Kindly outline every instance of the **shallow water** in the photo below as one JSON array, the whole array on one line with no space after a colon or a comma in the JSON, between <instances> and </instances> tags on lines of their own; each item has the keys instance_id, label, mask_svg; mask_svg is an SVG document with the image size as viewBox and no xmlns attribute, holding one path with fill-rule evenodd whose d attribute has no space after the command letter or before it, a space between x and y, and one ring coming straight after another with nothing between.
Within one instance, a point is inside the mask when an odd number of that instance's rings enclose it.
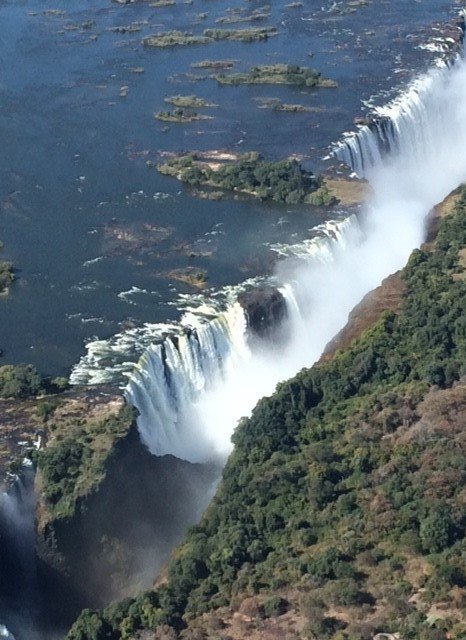
<instances>
[{"instance_id":1,"label":"shallow water","mask_svg":"<svg viewBox=\"0 0 466 640\"><path fill-rule=\"evenodd\" d=\"M303 8L287 9L284 2L274 3L270 18L251 26L277 25L280 34L262 43L221 42L200 46L147 51L139 44L143 36L159 30L177 28L198 33L210 26L241 28L249 24L217 25L214 20L226 13L229 2L202 0L160 9L144 3L122 6L107 1L25 2L3 2L0 8L0 60L3 66L0 88L0 133L2 144L0 163L1 238L5 245L2 257L14 261L19 277L9 296L0 300L0 345L8 362L29 361L50 374L66 373L84 350L84 342L94 336L106 337L118 331L122 322L161 322L179 317L177 307L167 304L191 289L164 276L170 269L193 266L207 270L209 286L220 287L269 270L275 257L266 244L298 241L328 213L242 201L211 202L195 200L177 182L148 169L144 163L162 151L221 148L261 151L268 159L295 153L305 156L317 170L331 143L352 126L353 116L361 114L361 101L379 93L379 102L387 99L383 92L407 80L412 70L428 64L434 55L415 48L432 34L431 23L452 16L450 2L380 1L345 16L327 12L330 2L308 2ZM208 78L193 84L185 74L209 75L189 64L205 59L236 59L235 70L247 69L253 63L284 62L313 66L340 84L335 91L266 86L225 87ZM165 108L164 96L178 94L196 94L220 106L208 111L214 120L167 127L153 119L153 112ZM276 113L258 108L257 97L279 97L282 101L320 107L323 111L299 114ZM147 20L137 34L116 34L108 28ZM69 29L88 20L95 21L91 29ZM209 257L188 257L191 251L212 252ZM43 15L46 9L64 10L65 15ZM242 4L250 11L261 6L260 1ZM127 97L120 97L121 86L129 86ZM203 21L195 18L201 11L209 14ZM141 66L145 73L131 72Z\"/></svg>"}]
</instances>

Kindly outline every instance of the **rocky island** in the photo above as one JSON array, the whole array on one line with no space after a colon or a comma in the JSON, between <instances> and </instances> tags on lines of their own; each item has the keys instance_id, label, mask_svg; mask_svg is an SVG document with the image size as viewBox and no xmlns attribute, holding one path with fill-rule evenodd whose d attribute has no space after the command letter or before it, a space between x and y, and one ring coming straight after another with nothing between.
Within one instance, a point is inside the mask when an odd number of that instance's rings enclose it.
<instances>
[{"instance_id":1,"label":"rocky island","mask_svg":"<svg viewBox=\"0 0 466 640\"><path fill-rule=\"evenodd\" d=\"M249 42L266 41L270 36L276 35L277 31L275 27L265 27L263 28L233 29L205 29L202 35L193 35L192 33L175 30L167 32L160 32L146 37L142 40L142 44L146 47L150 47L163 48L168 47L207 44L218 41L232 41Z\"/></svg>"}]
</instances>

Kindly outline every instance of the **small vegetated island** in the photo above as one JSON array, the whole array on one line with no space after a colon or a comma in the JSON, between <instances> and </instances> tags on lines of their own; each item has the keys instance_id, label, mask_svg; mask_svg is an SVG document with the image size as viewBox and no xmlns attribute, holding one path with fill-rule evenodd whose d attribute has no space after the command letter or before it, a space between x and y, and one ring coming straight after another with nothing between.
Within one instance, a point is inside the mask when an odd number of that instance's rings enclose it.
<instances>
[{"instance_id":1,"label":"small vegetated island","mask_svg":"<svg viewBox=\"0 0 466 640\"><path fill-rule=\"evenodd\" d=\"M320 73L314 69L306 67L301 67L297 65L283 64L275 64L273 65L261 65L253 67L248 72L227 74L218 74L213 77L221 84L237 85L246 84L258 84L291 85L305 87L335 88L339 85L333 80L322 77Z\"/></svg>"},{"instance_id":2,"label":"small vegetated island","mask_svg":"<svg viewBox=\"0 0 466 640\"><path fill-rule=\"evenodd\" d=\"M206 69L230 69L235 65L235 60L211 60L205 59L207 60L202 60L191 64L190 66L193 68Z\"/></svg>"},{"instance_id":3,"label":"small vegetated island","mask_svg":"<svg viewBox=\"0 0 466 640\"><path fill-rule=\"evenodd\" d=\"M170 96L164 99L165 102L174 106L178 108L194 108L213 107L218 106L212 103L208 103L204 98L197 97L193 95L173 95L175 96Z\"/></svg>"},{"instance_id":4,"label":"small vegetated island","mask_svg":"<svg viewBox=\"0 0 466 640\"><path fill-rule=\"evenodd\" d=\"M13 268L10 262L6 261L0 260L0 295L4 295L8 293L10 285L13 283L14 277ZM0 241L0 251L3 245Z\"/></svg>"},{"instance_id":5,"label":"small vegetated island","mask_svg":"<svg viewBox=\"0 0 466 640\"><path fill-rule=\"evenodd\" d=\"M208 120L212 119L212 116L201 114L180 108L177 108L172 111L161 111L154 114L155 119L160 120L165 122L180 123L186 123L196 121L204 120Z\"/></svg>"},{"instance_id":6,"label":"small vegetated island","mask_svg":"<svg viewBox=\"0 0 466 640\"><path fill-rule=\"evenodd\" d=\"M311 107L306 105L300 104L283 103L277 98L265 98L259 97L252 99L258 103L258 109L269 109L278 112L296 113L315 112L320 112L324 109L317 107Z\"/></svg>"},{"instance_id":7,"label":"small vegetated island","mask_svg":"<svg viewBox=\"0 0 466 640\"><path fill-rule=\"evenodd\" d=\"M206 44L213 42L224 40L249 42L262 41L267 40L269 37L277 34L277 29L274 27L264 27L262 28L232 29L220 29L212 28L204 30L202 35L194 35L189 32L184 32L176 30L165 32L160 32L143 38L142 43L145 47L165 48L166 47Z\"/></svg>"},{"instance_id":8,"label":"small vegetated island","mask_svg":"<svg viewBox=\"0 0 466 640\"><path fill-rule=\"evenodd\" d=\"M254 10L250 13L244 9L240 8L227 9L227 15L219 17L215 21L216 23L225 24L231 24L263 20L270 17L270 5L266 5Z\"/></svg>"},{"instance_id":9,"label":"small vegetated island","mask_svg":"<svg viewBox=\"0 0 466 640\"><path fill-rule=\"evenodd\" d=\"M329 192L321 178L303 169L299 162L293 159L272 162L263 160L258 152L249 152L240 155L214 152L197 152L169 158L155 167L162 174L172 176L189 185L197 187L206 187L215 190L210 192L196 194L205 197L211 192L213 199L226 196L226 192L235 192L251 196L261 200L271 200L288 204L296 204L303 203L317 205L331 205L337 201Z\"/></svg>"},{"instance_id":10,"label":"small vegetated island","mask_svg":"<svg viewBox=\"0 0 466 640\"><path fill-rule=\"evenodd\" d=\"M202 120L207 120L212 119L212 116L198 113L192 110L198 108L212 108L218 106L208 102L204 99L191 95L186 96L180 95L176 95L165 98L164 101L176 107L173 111L160 111L154 114L155 118L162 121L167 122L184 123Z\"/></svg>"},{"instance_id":11,"label":"small vegetated island","mask_svg":"<svg viewBox=\"0 0 466 640\"><path fill-rule=\"evenodd\" d=\"M0 261L0 295L8 293L9 287L13 282L14 278L12 266L9 262L4 261Z\"/></svg>"}]
</instances>

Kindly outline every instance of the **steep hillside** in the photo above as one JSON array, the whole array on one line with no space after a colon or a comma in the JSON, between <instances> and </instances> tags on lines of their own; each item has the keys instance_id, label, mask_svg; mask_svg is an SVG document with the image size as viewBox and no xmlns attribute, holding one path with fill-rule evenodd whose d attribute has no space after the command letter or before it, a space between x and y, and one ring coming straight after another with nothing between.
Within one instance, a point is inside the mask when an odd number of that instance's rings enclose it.
<instances>
[{"instance_id":1,"label":"steep hillside","mask_svg":"<svg viewBox=\"0 0 466 640\"><path fill-rule=\"evenodd\" d=\"M67 636L68 640L139 638L148 640L178 638L220 640L250 638L365 640L384 632L379 639L458 640L466 638L466 543L465 539L466 421L466 338L465 299L466 193L463 189L453 212L440 222L436 242L414 252L401 275L404 290L400 307L385 313L345 350L278 386L274 395L259 402L250 419L243 420L234 434L235 449L226 466L219 490L199 525L190 530L183 545L174 554L167 571L154 590L96 612L84 611Z\"/></svg>"}]
</instances>

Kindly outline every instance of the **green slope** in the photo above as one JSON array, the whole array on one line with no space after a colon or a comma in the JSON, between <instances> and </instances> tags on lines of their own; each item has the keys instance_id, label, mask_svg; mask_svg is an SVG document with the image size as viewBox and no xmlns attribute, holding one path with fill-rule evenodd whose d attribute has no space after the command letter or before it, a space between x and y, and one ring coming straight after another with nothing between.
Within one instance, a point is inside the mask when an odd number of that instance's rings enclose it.
<instances>
[{"instance_id":1,"label":"green slope","mask_svg":"<svg viewBox=\"0 0 466 640\"><path fill-rule=\"evenodd\" d=\"M441 222L435 245L430 251L415 250L402 274L407 289L400 314L387 313L346 351L338 353L332 361L302 371L293 379L280 385L274 395L259 402L250 419L242 421L234 436L235 449L225 468L221 486L199 525L191 530L169 564L168 579L155 590L96 613L85 611L66 637L70 640L99 640L103 638L213 638L267 637L363 640L385 630L405 638L428 640L466 638L466 489L465 385L458 381L466 372L466 343L464 253L466 242L466 191L462 193L453 213ZM255 604L243 636L236 634L232 614L247 598ZM267 621L273 618L277 636L267 636ZM291 624L285 634L280 618ZM139 636L139 629L159 629ZM210 612L217 610L216 624Z\"/></svg>"}]
</instances>

